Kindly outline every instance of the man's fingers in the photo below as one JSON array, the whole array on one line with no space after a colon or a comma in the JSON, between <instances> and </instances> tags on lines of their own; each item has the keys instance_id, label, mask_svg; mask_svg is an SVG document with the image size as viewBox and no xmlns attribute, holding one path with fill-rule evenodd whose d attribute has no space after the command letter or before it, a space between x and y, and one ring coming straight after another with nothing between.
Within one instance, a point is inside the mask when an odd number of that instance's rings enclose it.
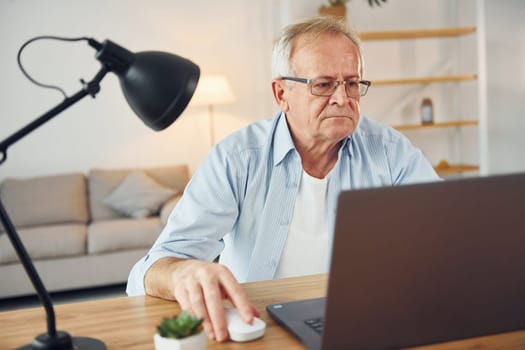
<instances>
[{"instance_id":1,"label":"man's fingers","mask_svg":"<svg viewBox=\"0 0 525 350\"><path fill-rule=\"evenodd\" d=\"M228 339L228 333L224 310L223 297L218 279L215 277L210 280L203 281L203 289L204 297L209 315L217 341L222 341Z\"/></svg>"},{"instance_id":2,"label":"man's fingers","mask_svg":"<svg viewBox=\"0 0 525 350\"><path fill-rule=\"evenodd\" d=\"M212 325L210 321L209 322L209 317L205 317L201 316L202 311L195 311L192 303L189 297L188 291L184 288L176 288L174 291L174 296L180 306L181 310L185 310L192 315L199 318L203 318L202 326L204 331L210 339L216 339L214 334Z\"/></svg>"},{"instance_id":3,"label":"man's fingers","mask_svg":"<svg viewBox=\"0 0 525 350\"><path fill-rule=\"evenodd\" d=\"M200 285L196 284L192 284L187 287L187 291L189 295L190 304L194 312L194 316L203 319L203 328L206 333L210 339L215 339L216 335L207 310L207 306L203 295L203 291Z\"/></svg>"},{"instance_id":4,"label":"man's fingers","mask_svg":"<svg viewBox=\"0 0 525 350\"><path fill-rule=\"evenodd\" d=\"M243 320L248 323L252 323L254 315L258 315L258 312L254 312L255 308L250 303L247 296L241 286L237 282L235 278L231 272L227 268L223 267L227 273L220 274L220 281L221 285L229 299L232 303L238 310Z\"/></svg>"},{"instance_id":5,"label":"man's fingers","mask_svg":"<svg viewBox=\"0 0 525 350\"><path fill-rule=\"evenodd\" d=\"M194 315L193 309L192 309L188 294L186 288L184 288L180 286L179 286L174 289L173 293L175 298L179 304L180 308L183 310L185 310L191 314Z\"/></svg>"},{"instance_id":6,"label":"man's fingers","mask_svg":"<svg viewBox=\"0 0 525 350\"><path fill-rule=\"evenodd\" d=\"M252 323L254 315L260 315L254 307L249 301L244 291L235 278L229 269L222 265L214 263L208 263L201 261L192 260L186 262L177 269L173 276L173 291L175 299L179 302L181 309L186 310L195 316L203 319L203 327L209 338L221 341L228 339L228 333L224 309L223 299L229 299L234 306L239 310L242 318L245 322Z\"/></svg>"}]
</instances>

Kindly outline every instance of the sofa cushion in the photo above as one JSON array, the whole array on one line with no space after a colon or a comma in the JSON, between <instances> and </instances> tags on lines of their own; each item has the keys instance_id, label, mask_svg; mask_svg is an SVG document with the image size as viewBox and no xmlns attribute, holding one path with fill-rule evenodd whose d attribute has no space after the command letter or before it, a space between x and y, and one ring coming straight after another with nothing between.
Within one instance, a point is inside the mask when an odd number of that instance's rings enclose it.
<instances>
[{"instance_id":1,"label":"sofa cushion","mask_svg":"<svg viewBox=\"0 0 525 350\"><path fill-rule=\"evenodd\" d=\"M128 216L139 219L158 214L161 206L176 193L174 190L168 187L161 185L143 172L143 171L131 171L126 178L107 196L104 198L103 202L110 207Z\"/></svg>"},{"instance_id":2,"label":"sofa cushion","mask_svg":"<svg viewBox=\"0 0 525 350\"><path fill-rule=\"evenodd\" d=\"M106 220L94 222L88 227L88 246L87 248L88 254L97 254L120 250L143 248L145 253L152 245L159 235L161 229L159 217L151 217L143 219L124 219Z\"/></svg>"},{"instance_id":3,"label":"sofa cushion","mask_svg":"<svg viewBox=\"0 0 525 350\"><path fill-rule=\"evenodd\" d=\"M127 217L125 215L111 208L104 203L104 198L110 194L126 177L132 171L141 169L92 169L89 173L88 177L89 189L89 204L92 220L96 221L121 218ZM145 173L157 182L174 190L175 194L182 192L189 179L189 171L186 163L181 165L143 169Z\"/></svg>"},{"instance_id":4,"label":"sofa cushion","mask_svg":"<svg viewBox=\"0 0 525 350\"><path fill-rule=\"evenodd\" d=\"M15 226L19 228L40 225L67 223L86 223L89 217L85 176L81 174L65 174L67 175L46 176L23 179L14 179L8 178L3 181L0 187L0 195L10 217Z\"/></svg>"},{"instance_id":5,"label":"sofa cushion","mask_svg":"<svg viewBox=\"0 0 525 350\"><path fill-rule=\"evenodd\" d=\"M48 225L36 227L16 229L30 257L34 260L50 259L53 258L80 255L85 254L86 247L87 230L85 224L65 224L61 225ZM10 241L7 234L0 234L0 264L14 263L19 261Z\"/></svg>"}]
</instances>

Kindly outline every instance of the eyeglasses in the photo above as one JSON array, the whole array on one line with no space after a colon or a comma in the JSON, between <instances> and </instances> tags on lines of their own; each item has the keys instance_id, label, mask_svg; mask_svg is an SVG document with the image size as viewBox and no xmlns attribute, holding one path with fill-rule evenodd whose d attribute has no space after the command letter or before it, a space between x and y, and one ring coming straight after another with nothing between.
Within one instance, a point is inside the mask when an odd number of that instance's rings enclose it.
<instances>
[{"instance_id":1,"label":"eyeglasses","mask_svg":"<svg viewBox=\"0 0 525 350\"><path fill-rule=\"evenodd\" d=\"M298 82L310 85L311 94L317 96L331 96L336 90L339 85L344 84L345 90L348 97L353 98L358 98L361 96L365 96L372 81L364 80L356 80L340 81L328 78L321 78L309 79L293 77L281 77L282 80L286 80Z\"/></svg>"}]
</instances>

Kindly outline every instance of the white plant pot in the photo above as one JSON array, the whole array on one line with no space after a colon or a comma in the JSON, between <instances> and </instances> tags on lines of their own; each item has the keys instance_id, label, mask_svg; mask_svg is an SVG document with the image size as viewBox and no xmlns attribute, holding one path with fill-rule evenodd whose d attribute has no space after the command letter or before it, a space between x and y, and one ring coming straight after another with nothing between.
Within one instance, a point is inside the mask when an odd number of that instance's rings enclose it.
<instances>
[{"instance_id":1,"label":"white plant pot","mask_svg":"<svg viewBox=\"0 0 525 350\"><path fill-rule=\"evenodd\" d=\"M184 338L180 339L168 338L161 337L158 333L154 335L154 342L156 350L206 350L208 345L208 340L206 335L204 332L200 332L199 334Z\"/></svg>"}]
</instances>

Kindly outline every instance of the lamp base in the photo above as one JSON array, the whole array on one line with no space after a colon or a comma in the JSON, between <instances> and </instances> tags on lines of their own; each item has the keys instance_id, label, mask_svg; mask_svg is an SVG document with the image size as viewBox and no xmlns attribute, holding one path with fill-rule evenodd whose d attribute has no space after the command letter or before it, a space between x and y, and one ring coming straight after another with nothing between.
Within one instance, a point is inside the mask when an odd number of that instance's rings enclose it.
<instances>
[{"instance_id":1,"label":"lamp base","mask_svg":"<svg viewBox=\"0 0 525 350\"><path fill-rule=\"evenodd\" d=\"M39 335L34 339L32 343L18 348L18 350L52 350L107 350L106 345L101 341L97 339L85 337L71 337L67 332L57 331L56 337L51 337L47 333Z\"/></svg>"}]
</instances>

